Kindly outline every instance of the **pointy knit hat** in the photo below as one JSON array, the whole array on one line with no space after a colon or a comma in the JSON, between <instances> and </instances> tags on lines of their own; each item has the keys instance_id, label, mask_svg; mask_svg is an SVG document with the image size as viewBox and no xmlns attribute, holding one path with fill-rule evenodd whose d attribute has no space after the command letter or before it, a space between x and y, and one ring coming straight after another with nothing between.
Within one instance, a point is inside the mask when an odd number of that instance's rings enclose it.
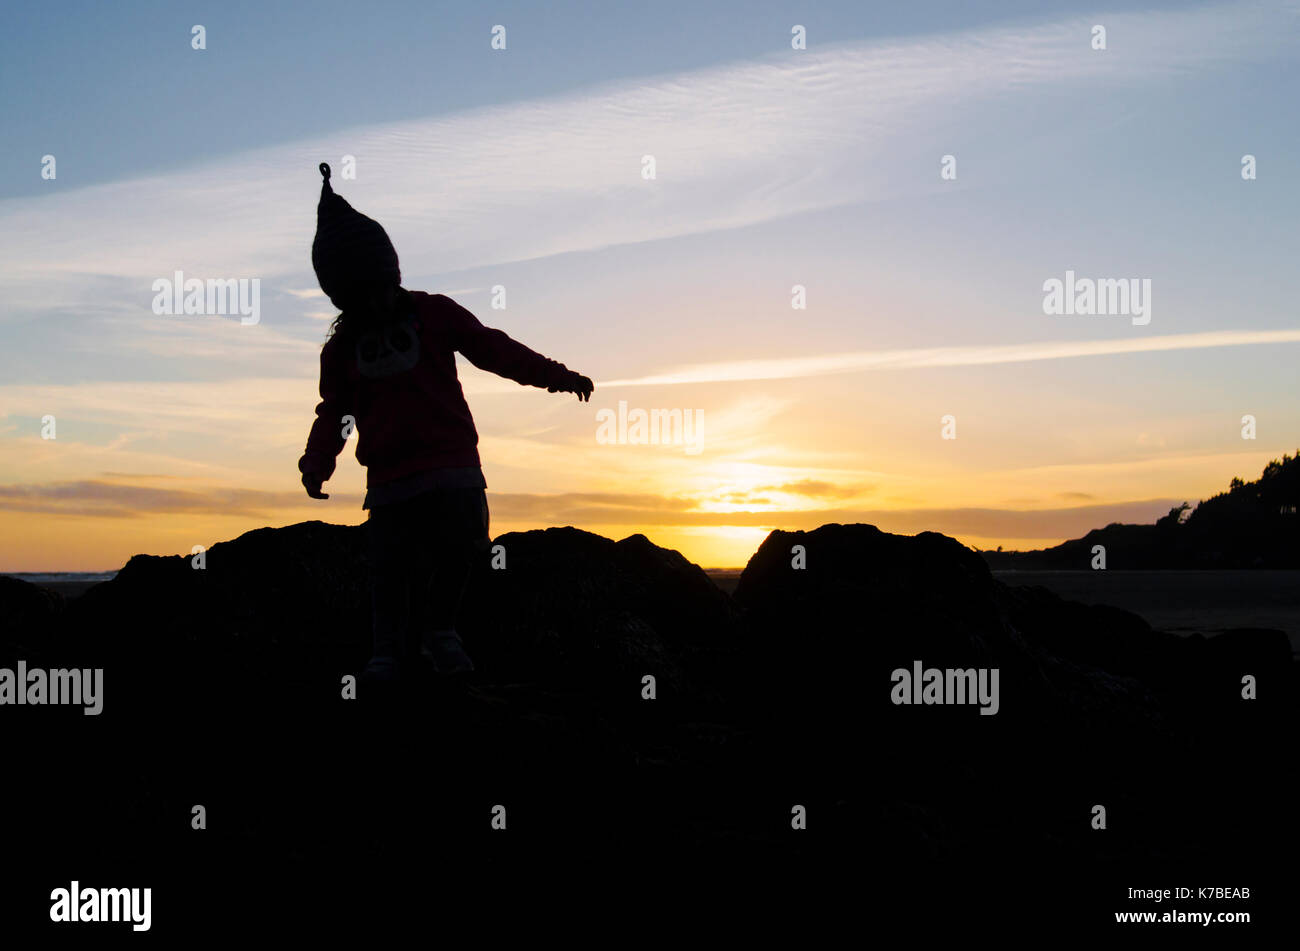
<instances>
[{"instance_id":1,"label":"pointy knit hat","mask_svg":"<svg viewBox=\"0 0 1300 951\"><path fill-rule=\"evenodd\" d=\"M397 253L383 227L376 221L354 210L346 200L334 193L329 181L331 172L329 164L321 163L319 167L323 180L318 209L317 229L312 248L312 261L321 288L341 311L350 290L368 285L387 283L400 284L401 278Z\"/></svg>"}]
</instances>

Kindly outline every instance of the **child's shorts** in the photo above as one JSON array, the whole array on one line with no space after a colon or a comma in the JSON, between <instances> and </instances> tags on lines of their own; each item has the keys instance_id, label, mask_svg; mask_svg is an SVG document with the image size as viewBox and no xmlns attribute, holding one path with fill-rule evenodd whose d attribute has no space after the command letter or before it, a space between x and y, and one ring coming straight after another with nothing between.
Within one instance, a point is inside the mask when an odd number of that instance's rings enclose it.
<instances>
[{"instance_id":1,"label":"child's shorts","mask_svg":"<svg viewBox=\"0 0 1300 951\"><path fill-rule=\"evenodd\" d=\"M416 546L429 546L445 550L467 548L474 552L486 552L490 542L490 517L485 488L434 488L403 501L370 507L368 524L373 534L387 540L401 540Z\"/></svg>"}]
</instances>

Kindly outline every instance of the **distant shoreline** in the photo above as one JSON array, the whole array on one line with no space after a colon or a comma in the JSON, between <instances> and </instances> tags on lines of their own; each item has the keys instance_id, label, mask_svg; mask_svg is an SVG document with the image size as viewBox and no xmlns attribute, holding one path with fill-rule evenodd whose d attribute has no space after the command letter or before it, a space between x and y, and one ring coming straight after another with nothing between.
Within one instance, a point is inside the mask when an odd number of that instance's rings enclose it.
<instances>
[{"instance_id":1,"label":"distant shoreline","mask_svg":"<svg viewBox=\"0 0 1300 951\"><path fill-rule=\"evenodd\" d=\"M1300 569L1273 569L1251 568L1229 569L1174 568L1170 569L1071 569L991 568L992 577L1011 586L1040 586L1065 599L1086 604L1112 605L1141 616L1154 629L1183 636L1212 636L1230 630L1253 628L1281 630L1289 637L1293 652L1300 653ZM709 569L704 570L719 588L733 595L743 569Z\"/></svg>"},{"instance_id":2,"label":"distant shoreline","mask_svg":"<svg viewBox=\"0 0 1300 951\"><path fill-rule=\"evenodd\" d=\"M87 581L96 582L109 580L117 574L119 569L91 572L75 572L65 571L43 572L0 572L0 576L13 577L36 584L67 581Z\"/></svg>"},{"instance_id":3,"label":"distant shoreline","mask_svg":"<svg viewBox=\"0 0 1300 951\"><path fill-rule=\"evenodd\" d=\"M54 592L66 599L76 598L95 585L110 580L118 574L117 570L101 572L3 572L0 576L14 578Z\"/></svg>"}]
</instances>

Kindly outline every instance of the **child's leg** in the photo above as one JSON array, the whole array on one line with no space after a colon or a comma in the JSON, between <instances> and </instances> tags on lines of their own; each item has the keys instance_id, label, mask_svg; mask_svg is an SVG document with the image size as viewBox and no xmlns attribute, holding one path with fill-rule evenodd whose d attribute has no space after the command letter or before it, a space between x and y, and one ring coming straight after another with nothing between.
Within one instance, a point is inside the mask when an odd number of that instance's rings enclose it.
<instances>
[{"instance_id":1,"label":"child's leg","mask_svg":"<svg viewBox=\"0 0 1300 951\"><path fill-rule=\"evenodd\" d=\"M429 546L431 559L428 581L418 596L414 611L421 634L421 652L442 673L459 673L473 670L472 660L465 654L456 626L458 613L475 557L485 553L488 543L488 512L483 489L446 489L430 493L425 524L430 528Z\"/></svg>"},{"instance_id":2,"label":"child's leg","mask_svg":"<svg viewBox=\"0 0 1300 951\"><path fill-rule=\"evenodd\" d=\"M370 560L370 584L372 608L372 659L366 671L381 677L395 676L397 660L404 654L404 641L410 626L409 556L409 520L404 517L400 506L379 506L371 509L367 524Z\"/></svg>"},{"instance_id":3,"label":"child's leg","mask_svg":"<svg viewBox=\"0 0 1300 951\"><path fill-rule=\"evenodd\" d=\"M472 549L460 542L448 541L437 547L426 595L422 602L423 614L421 628L427 631L455 630L460 607L472 567Z\"/></svg>"}]
</instances>

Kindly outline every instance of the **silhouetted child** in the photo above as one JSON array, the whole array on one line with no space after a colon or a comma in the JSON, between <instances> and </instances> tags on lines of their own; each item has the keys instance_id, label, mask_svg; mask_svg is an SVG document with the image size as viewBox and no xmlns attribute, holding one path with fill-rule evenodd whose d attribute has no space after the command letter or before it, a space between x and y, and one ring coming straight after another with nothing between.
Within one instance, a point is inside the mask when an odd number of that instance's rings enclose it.
<instances>
[{"instance_id":1,"label":"silhouetted child","mask_svg":"<svg viewBox=\"0 0 1300 951\"><path fill-rule=\"evenodd\" d=\"M329 165L320 164L323 180L312 260L321 287L340 311L321 353L320 401L299 467L308 495L324 500L321 486L330 476L353 423L358 435L356 459L367 468L367 498L374 653L364 675L389 680L420 655L440 674L460 674L474 670L456 629L456 616L474 555L488 549L489 514L474 422L458 381L454 352L460 352L476 366L524 384L590 399L593 381L525 347L501 331L486 327L449 297L402 289L397 253L383 228L332 192Z\"/></svg>"}]
</instances>

